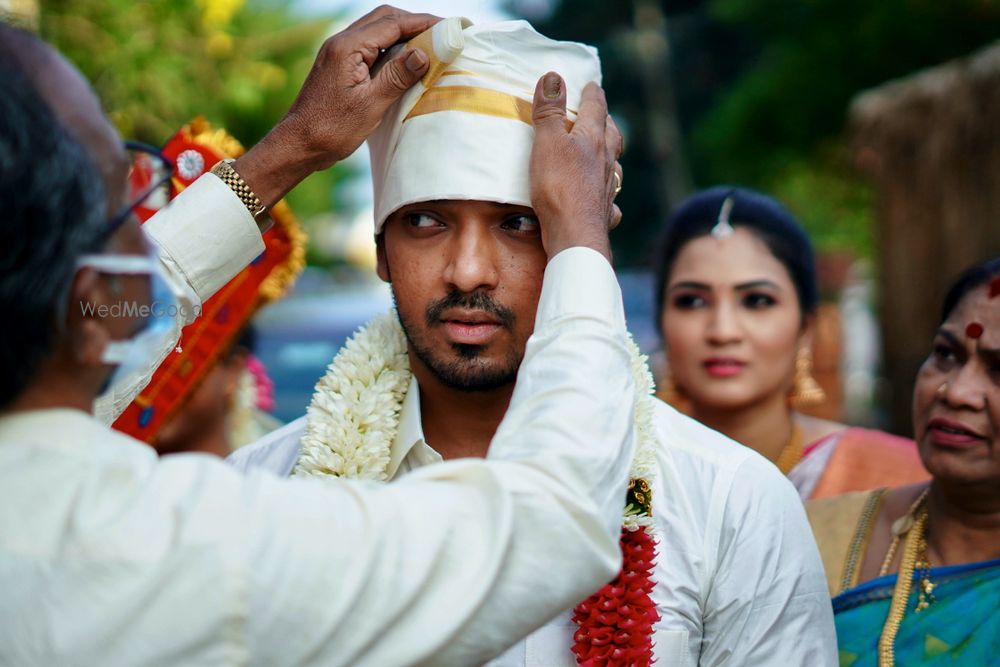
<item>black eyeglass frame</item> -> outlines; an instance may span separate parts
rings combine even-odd
[[[157,148],[145,143],[134,141],[124,141],[124,146],[127,151],[143,153],[159,161],[164,168],[164,175],[152,183],[138,196],[129,203],[108,221],[102,236],[105,240],[121,227],[130,217],[136,208],[140,205],[155,191],[168,183],[173,175],[173,162]]]

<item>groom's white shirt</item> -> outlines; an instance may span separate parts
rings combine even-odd
[[[471,460],[426,467],[394,485],[286,480],[259,471],[243,476],[213,457],[198,455],[157,456],[149,446],[110,429],[85,412],[65,409],[2,414],[0,427],[0,665],[98,665],[466,665],[481,664],[613,576],[621,563],[616,541],[627,467],[631,456],[633,387],[629,371],[620,293],[609,263],[595,251],[575,247],[554,258],[548,266],[534,334],[508,414],[495,437],[488,462]],[[242,202],[210,174],[182,193],[148,228],[187,301],[198,304],[260,252],[261,239]],[[537,564],[555,559],[558,577]],[[573,289],[584,279],[590,287],[585,294]],[[569,425],[560,422],[566,411],[576,415]]]
[[[653,484],[653,511],[659,542],[654,572],[655,586],[652,596],[662,619],[655,625],[654,655],[663,667],[706,665],[832,666],[837,664],[836,640],[830,601],[822,566],[801,502],[792,485],[764,458],[657,400],[654,417],[657,440],[657,472]],[[493,661],[487,667],[573,667],[576,663],[571,650],[574,627],[568,610]],[[390,449],[389,479],[405,479],[410,472],[443,459],[423,438],[418,382],[413,377],[401,408],[399,429]],[[235,452],[226,460],[245,473],[262,467],[282,476],[290,474],[297,459],[307,417],[301,417],[257,442]],[[538,567],[558,567],[543,560]],[[568,424],[575,416],[567,416],[561,423]]]

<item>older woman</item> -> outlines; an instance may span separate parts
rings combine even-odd
[[[661,384],[661,395],[707,425],[760,452],[788,475],[804,499],[919,481],[927,478],[912,442],[882,432],[855,428],[806,416],[797,409],[817,399],[822,393],[810,374],[812,337],[818,300],[813,251],[806,232],[778,202],[760,193],[740,188],[717,187],[695,195],[682,204],[669,220],[659,260],[658,309],[669,374]]]
[[[914,429],[920,456],[933,478],[929,483],[813,501],[808,507],[833,593],[842,665],[886,667],[893,664],[950,665],[996,665],[1000,655],[1000,257],[966,271],[946,294],[940,326],[930,354],[918,373],[913,399]]]

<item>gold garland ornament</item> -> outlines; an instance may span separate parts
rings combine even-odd
[[[884,576],[888,573],[904,534],[903,551],[890,607],[879,641],[879,667],[894,667],[894,644],[896,636],[906,613],[915,571],[920,571],[920,592],[913,612],[918,613],[934,602],[933,592],[935,585],[930,578],[930,564],[927,554],[926,529],[928,519],[927,498],[929,489],[925,489],[906,514],[892,525],[893,538],[881,567],[879,576]]]

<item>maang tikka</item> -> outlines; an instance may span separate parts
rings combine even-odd
[[[734,204],[734,200],[731,196],[727,196],[722,205],[720,211],[716,225],[711,230],[711,234],[716,240],[721,240],[731,235],[735,231],[729,221],[730,213]]]

